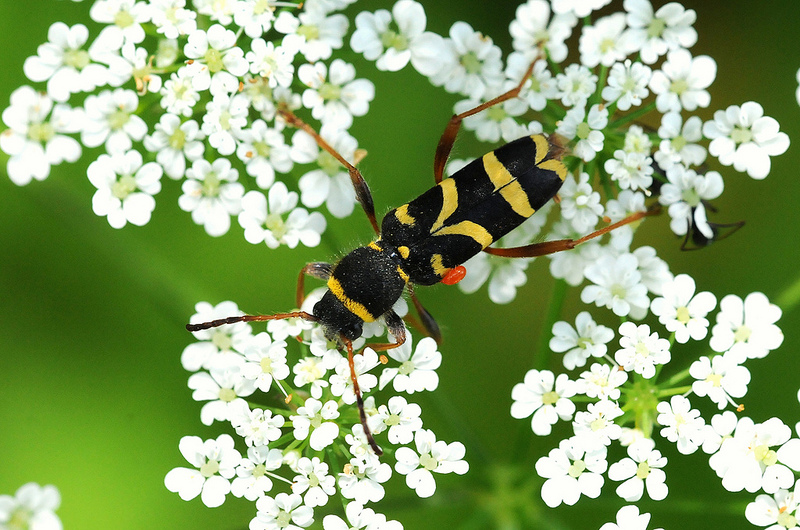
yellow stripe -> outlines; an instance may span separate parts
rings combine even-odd
[[[490,180],[494,186],[495,190],[499,190],[513,181],[514,177],[510,173],[506,167],[498,160],[494,152],[490,152],[483,156],[483,162],[484,168]]]
[[[443,277],[447,273],[449,269],[445,268],[443,265],[443,259],[441,254],[434,254],[431,258],[431,266],[434,272],[438,276]]]
[[[346,296],[342,287],[338,280],[332,276],[328,279],[327,286],[328,288],[334,295],[346,308],[349,311],[361,319],[365,322],[371,322],[375,320],[375,317],[368,311],[364,305],[353,300]]]
[[[408,214],[408,204],[405,204],[395,209],[395,216],[400,223],[407,225],[414,225],[415,221],[416,221],[414,217]]]
[[[398,265],[397,270],[397,271],[401,278],[403,279],[405,283],[409,283],[409,275],[399,266]]]
[[[539,165],[549,152],[550,148],[549,142],[545,136],[541,134],[536,135],[532,135],[531,138],[535,144],[536,152],[534,164]]]
[[[433,232],[442,227],[446,219],[450,217],[455,211],[458,205],[458,194],[454,179],[449,178],[442,181],[439,185],[441,189],[443,197],[442,207],[436,220],[429,231]]]
[[[488,246],[493,242],[493,238],[485,228],[474,222],[465,220],[456,224],[441,229],[434,235],[464,235],[473,239],[484,248]]]
[[[523,217],[527,218],[533,215],[535,211],[530,205],[527,195],[518,181],[511,174],[508,170],[497,158],[494,152],[490,152],[483,157],[484,168],[495,188],[517,214]]]
[[[368,245],[368,247],[378,251],[383,251],[383,249],[375,242],[370,242]]]
[[[567,169],[561,161],[553,159],[550,159],[536,165],[541,169],[548,170],[555,172],[560,179],[560,180],[564,181],[567,174]]]
[[[396,248],[403,259],[407,259],[410,254],[410,250],[409,247],[405,246],[401,246]]]

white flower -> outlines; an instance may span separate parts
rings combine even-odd
[[[388,428],[388,438],[391,444],[402,445],[412,442],[414,433],[422,427],[422,422],[420,418],[421,410],[420,406],[414,403],[409,403],[401,396],[394,396],[389,399],[387,404],[379,407],[377,413],[369,418],[370,427],[375,435]]]
[[[290,148],[286,145],[283,133],[279,130],[268,127],[264,120],[258,119],[252,123],[251,128],[240,131],[237,136],[240,142],[237,149],[237,155],[246,165],[246,170],[248,174],[256,178],[256,184],[263,189],[268,189],[275,180],[275,172],[287,173],[292,169],[293,163],[290,154]]]
[[[703,436],[704,438],[702,448],[705,453],[710,454],[717,452],[724,441],[732,437],[738,421],[738,416],[732,411],[728,410],[720,414],[716,414],[712,417],[710,422],[703,428]]]
[[[610,102],[616,102],[618,110],[627,111],[633,106],[641,105],[643,99],[649,95],[647,87],[652,75],[652,69],[638,62],[632,63],[629,59],[624,62],[614,64],[609,74],[607,86],[602,89],[602,98]]]
[[[293,421],[294,435],[297,440],[304,440],[309,437],[309,443],[312,449],[319,451],[332,444],[339,434],[339,426],[333,420],[339,417],[338,406],[335,401],[330,400],[323,404],[312,397],[306,400],[304,406],[297,408],[297,415],[290,416],[288,420]]]
[[[603,211],[603,206],[600,202],[600,194],[593,190],[589,182],[589,174],[581,171],[577,183],[571,172],[567,177],[559,192],[561,199],[560,205],[562,217],[571,221],[573,227],[577,233],[586,233],[594,227]]]
[[[198,14],[209,16],[211,20],[216,21],[223,25],[229,25],[233,20],[233,14],[235,5],[238,0],[193,0],[194,7],[196,8]]]
[[[590,15],[592,11],[597,10],[610,3],[612,0],[553,0],[553,11],[558,14],[574,13],[574,15],[580,18],[586,17]]]
[[[212,236],[217,237],[227,233],[230,227],[230,216],[239,214],[242,209],[242,197],[244,193],[244,186],[238,182],[238,172],[225,157],[214,160],[213,164],[203,159],[195,160],[191,168],[186,171],[187,178],[182,185],[183,195],[179,196],[178,203],[181,209],[192,213],[192,219],[196,224],[204,226],[207,233]]]
[[[293,367],[292,370],[295,375],[294,382],[294,386],[300,386],[311,385],[310,393],[312,397],[319,399],[322,394],[322,389],[328,387],[328,381],[323,378],[327,370],[322,360],[315,357],[307,357],[299,360]],[[275,335],[274,330],[267,330]]]
[[[731,105],[725,110],[719,110],[714,113],[714,120],[704,123],[703,134],[710,139],[709,152],[719,158],[720,163],[727,166],[732,165],[737,171],[745,172],[754,179],[761,180],[767,176],[771,166],[769,157],[783,154],[789,147],[789,137],[784,133],[779,131],[779,124],[775,119],[763,115],[763,107],[756,102],[748,101],[741,106]]]
[[[288,11],[282,11],[274,22],[273,27],[279,32],[286,34],[283,40],[284,46],[298,50],[310,63],[331,58],[332,50],[341,48],[343,44],[343,38],[348,29],[348,20],[344,14],[336,14],[330,15],[322,4],[308,2],[301,13],[296,17]]]
[[[624,322],[619,328],[621,349],[615,353],[615,360],[627,371],[633,371],[640,374],[648,380],[655,375],[655,365],[665,364],[670,361],[669,340],[659,337],[657,332],[650,333],[650,328],[647,324],[637,325],[631,322]]]
[[[259,191],[248,191],[242,199],[242,211],[239,215],[239,223],[245,231],[244,236],[249,243],[256,244],[263,242],[270,248],[278,248],[282,243],[293,249],[300,243],[312,248],[320,243],[320,235],[325,229],[326,223],[324,217],[318,212],[308,213],[304,208],[296,208],[298,197],[295,192],[289,192],[285,184],[277,182],[268,191],[269,200]]]
[[[239,134],[245,127],[247,123],[248,102],[247,97],[241,94],[230,95],[226,94],[215,94],[212,100],[207,103],[203,120],[202,130],[208,137],[208,143],[218,151],[221,155],[226,156],[233,154],[236,149],[236,141]]]
[[[588,99],[595,91],[598,78],[588,67],[580,64],[571,64],[564,69],[564,72],[556,75],[556,83],[559,91],[557,96],[565,106],[572,107],[584,107]],[[578,122],[582,121],[583,117],[582,115]]]
[[[738,363],[745,359],[727,353],[723,355],[717,355],[710,359],[704,356],[691,364],[690,375],[697,380],[692,385],[693,392],[699,396],[707,396],[718,405],[720,410],[724,409],[728,404],[736,405],[732,398],[741,398],[747,393],[747,386],[751,378],[749,370]]]
[[[613,421],[624,413],[617,403],[607,400],[587,404],[587,411],[578,411],[573,422],[573,429],[579,443],[587,452],[610,445],[611,441],[620,438],[623,429]]]
[[[192,84],[192,76],[184,69],[180,69],[178,72],[171,74],[170,78],[166,81],[160,92],[162,96],[160,104],[167,113],[188,117],[192,115],[194,105],[199,101],[200,97],[199,93],[195,89]]]
[[[511,416],[517,419],[525,418],[532,415],[531,422],[532,431],[539,436],[545,436],[550,434],[553,426],[559,419],[570,420],[575,410],[575,404],[569,399],[576,394],[578,389],[576,383],[570,380],[567,374],[561,374],[556,378],[552,371],[544,370],[540,371],[534,369],[527,372],[522,383],[517,383],[512,390]]]
[[[599,530],[646,530],[651,517],[650,513],[640,514],[638,506],[632,505],[628,505],[619,509],[616,516],[616,523],[605,523]],[[664,529],[655,529],[662,530]]]
[[[203,141],[204,137],[197,122],[193,120],[188,120],[182,123],[179,116],[165,111],[155,126],[153,134],[145,136],[143,143],[147,150],[156,153],[156,161],[164,168],[164,172],[171,178],[177,180],[184,176],[186,169],[186,161],[196,161],[203,156],[205,149]]]
[[[272,24],[275,18],[275,9],[281,2],[274,0],[259,1],[257,0],[247,0],[235,2],[233,18],[236,24],[243,28],[245,34],[252,39],[258,39],[272,28]]]
[[[58,489],[52,485],[41,486],[33,482],[29,482],[18,488],[13,497],[9,495],[0,495],[0,524],[4,529],[59,530],[63,528],[61,521],[55,513],[61,502],[61,498]]]
[[[564,353],[563,363],[565,368],[569,370],[584,366],[590,357],[602,357],[606,354],[607,348],[606,344],[612,340],[614,336],[613,330],[605,326],[596,324],[590,313],[583,311],[577,315],[574,329],[569,323],[561,321],[554,323],[552,330],[553,336],[548,343],[551,350],[558,353]]]
[[[518,123],[514,118],[523,114],[528,110],[524,99],[514,98],[499,105],[493,106],[491,112],[482,112],[465,118],[462,123],[466,130],[475,131],[476,136],[479,140],[487,142],[496,142],[502,139],[508,142],[515,140],[528,133],[528,129]],[[507,80],[504,84],[492,86],[484,96],[484,100],[488,100],[503,93],[517,85],[517,80]],[[454,114],[460,114],[478,106],[481,102],[471,99],[457,101],[454,107]],[[540,125],[535,124],[536,132],[541,132]]]
[[[306,457],[302,457],[298,461],[295,467],[299,474],[294,477],[292,485],[292,493],[304,494],[304,504],[309,507],[322,506],[326,504],[329,496],[335,494],[335,485],[336,479],[332,476],[328,474],[328,464],[321,461],[317,456],[310,459]]]
[[[721,479],[723,487],[729,491],[735,492],[745,489],[752,494],[762,488],[767,493],[775,493],[778,489],[791,487],[794,481],[793,472],[781,461],[790,459],[796,469],[798,449],[790,440],[792,430],[776,417],[756,425],[749,417],[744,417],[739,420],[732,437],[725,438],[717,452],[710,457],[709,464]]]
[[[285,422],[284,416],[278,415],[273,416],[271,411],[257,408],[251,410],[245,400],[238,400],[229,407],[230,422],[238,434],[243,437],[248,447],[265,446],[271,442],[278,440],[282,434],[281,428]]]
[[[763,293],[755,292],[747,295],[744,300],[735,295],[727,295],[720,302],[720,311],[717,315],[710,342],[710,346],[714,351],[721,352],[730,351],[738,357],[743,358],[764,358],[770,350],[776,349],[783,343],[783,333],[775,323],[781,318],[781,309],[776,305],[771,303]]]
[[[194,332],[193,334],[200,342],[188,345],[184,350],[181,357],[182,366],[188,371],[194,372],[200,369],[223,368],[241,364],[242,358],[237,352],[241,352],[252,336],[252,329],[246,322],[239,322],[234,324],[222,326]],[[196,324],[242,314],[237,305],[229,300],[214,306],[207,302],[198,302],[195,307],[196,313],[190,317],[190,324]]]
[[[186,0],[149,0],[152,21],[156,28],[157,32],[164,35],[168,39],[177,39],[181,36],[187,35],[195,30],[197,26],[196,19],[197,13],[190,9],[186,9]]]
[[[492,39],[475,30],[467,22],[459,21],[451,26],[449,33],[450,39],[445,41],[445,45],[442,50],[443,63],[442,68],[430,77],[432,83],[436,86],[443,86],[447,92],[462,94],[472,99],[477,100],[483,99],[488,89],[504,78],[502,74],[502,54],[500,48],[493,43]]]
[[[129,222],[137,226],[142,226],[148,222],[155,207],[155,200],[152,196],[161,190],[160,180],[163,169],[153,161],[142,165],[142,155],[137,151],[117,152],[113,155],[101,154],[98,159],[90,164],[87,173],[89,180],[97,189],[92,199],[93,210],[97,216],[106,216],[110,225],[114,228],[120,228]]]
[[[391,349],[386,352],[391,358],[400,363],[398,368],[384,368],[380,377],[379,389],[383,389],[391,380],[395,391],[411,394],[425,390],[432,391],[438,387],[439,380],[438,375],[435,371],[441,364],[442,354],[438,351],[436,341],[430,337],[425,337],[418,342],[412,354],[412,342],[411,337],[407,335],[407,340],[399,347]]]
[[[795,483],[794,492],[787,489],[780,489],[771,496],[762,494],[757,496],[755,500],[747,505],[745,512],[745,516],[750,523],[757,526],[768,526],[767,530],[779,530],[795,528],[800,517],[800,481]]]
[[[588,117],[584,105],[578,105],[567,111],[565,118],[560,122],[556,132],[570,139],[578,139],[574,149],[574,154],[587,162],[593,160],[598,152],[603,149],[604,137],[602,130],[608,125],[609,110],[603,106],[596,104],[589,109]]]
[[[626,372],[622,369],[605,364],[599,363],[594,363],[590,366],[590,370],[582,372],[578,381],[579,393],[584,394],[588,397],[603,400],[618,400],[621,394],[619,387],[627,381],[628,377]]]
[[[97,147],[104,143],[107,152],[112,153],[131,149],[133,140],[141,141],[147,132],[147,126],[143,119],[136,114],[139,103],[139,99],[135,91],[118,88],[113,91],[106,90],[97,95],[92,94],[87,97],[84,103],[86,121],[81,132],[81,143],[88,147]]]
[[[329,70],[323,62],[301,65],[298,70],[298,77],[302,83],[309,87],[303,92],[302,99],[304,107],[311,109],[313,117],[323,123],[346,129],[352,125],[354,116],[362,116],[367,113],[370,101],[374,98],[375,92],[374,84],[366,79],[355,79],[355,70],[354,66],[340,59],[335,59],[331,64]]]
[[[256,38],[251,43],[251,50],[245,56],[249,64],[249,71],[255,75],[266,78],[268,86],[272,88],[281,87],[289,87],[294,77],[294,67],[292,63],[295,55],[295,49],[280,45],[276,46],[272,41],[268,42],[260,38]]]
[[[706,148],[696,143],[702,139],[702,120],[697,116],[691,116],[684,123],[679,112],[667,112],[662,118],[661,125],[658,130],[658,135],[661,139],[658,151],[652,155],[662,170],[666,171],[676,164],[682,164],[687,167],[701,165],[706,159]]]
[[[610,174],[611,179],[617,182],[623,190],[629,189],[632,190],[646,190],[652,185],[653,179],[652,175],[654,171],[652,164],[652,158],[643,153],[635,152],[627,152],[619,149],[614,152],[614,158],[606,160],[604,164],[605,171]]]
[[[600,494],[604,481],[603,474],[607,468],[607,449],[603,447],[587,453],[581,446],[576,444],[574,439],[561,440],[557,449],[552,449],[547,456],[539,458],[535,465],[536,472],[543,478],[547,479],[542,486],[541,497],[550,508],[558,507],[562,503],[573,506],[579,499],[581,495],[591,498],[597,498]]]
[[[365,508],[361,502],[354,501],[347,504],[345,511],[347,522],[335,515],[326,515],[323,520],[323,530],[356,530],[360,529],[391,530],[402,530],[402,525],[396,521],[387,521],[385,515],[374,512],[371,508]]]
[[[394,5],[391,12],[381,9],[374,13],[362,12],[355,17],[356,30],[351,37],[350,44],[354,51],[362,53],[366,59],[376,61],[376,68],[383,71],[398,71],[406,66],[409,61],[417,71],[426,76],[433,75],[441,66],[441,59],[433,52],[442,46],[442,38],[437,34],[425,31],[427,21],[423,6],[418,2],[411,0],[399,0]]]
[[[244,349],[243,354],[246,361],[241,369],[244,377],[255,381],[256,387],[263,392],[269,391],[273,381],[282,380],[289,376],[290,371],[286,361],[286,343],[282,340],[273,342],[269,334],[265,332],[261,332],[252,338]]]
[[[581,293],[581,300],[586,304],[594,302],[598,307],[604,306],[610,309],[618,316],[630,316],[635,319],[641,319],[646,315],[649,304],[646,287],[641,283],[642,279],[641,274],[638,270],[638,260],[633,254],[623,254],[617,257],[605,254],[585,269],[585,276],[594,284],[584,287]]]
[[[415,434],[415,442],[416,452],[408,447],[398,448],[395,454],[396,460],[395,469],[398,473],[406,475],[406,483],[410,488],[414,489],[419,497],[424,498],[432,496],[435,491],[435,480],[432,473],[455,473],[463,476],[468,470],[469,466],[467,462],[463,460],[465,453],[464,445],[459,442],[453,442],[449,444],[443,441],[437,441],[433,431],[425,429],[420,429]]]
[[[706,238],[713,239],[714,233],[707,221],[704,202],[719,197],[723,191],[724,185],[722,177],[718,172],[712,171],[699,175],[693,170],[687,169],[682,164],[675,164],[666,171],[668,182],[662,186],[659,201],[662,205],[668,206],[668,212],[671,218],[670,228],[677,235],[686,235],[693,226],[698,229]]]
[[[188,387],[194,390],[191,397],[196,401],[208,401],[201,409],[201,422],[205,425],[210,425],[215,421],[230,421],[234,412],[244,403],[243,397],[251,395],[255,390],[255,382],[243,378],[238,368],[214,369],[209,372],[198,372],[189,376]]]
[[[707,336],[709,322],[705,317],[716,305],[716,297],[711,293],[706,291],[695,294],[695,281],[690,275],[680,274],[673,281],[665,283],[662,287],[663,295],[654,299],[651,306],[652,313],[659,316],[659,321],[671,332],[675,332],[675,339],[680,343],[686,343],[690,338],[694,340],[701,340]]]
[[[268,473],[281,467],[283,463],[283,455],[281,449],[271,449],[264,445],[248,447],[247,457],[242,459],[236,470],[237,477],[233,481],[231,485],[231,493],[237,497],[243,497],[250,501],[254,501],[263,496],[272,489],[273,483]]]
[[[551,18],[550,4],[543,0],[529,0],[517,7],[515,19],[510,24],[509,31],[513,39],[512,45],[516,51],[524,54],[525,61],[529,64],[539,52],[540,48],[546,50],[549,58],[558,64],[566,59],[568,52],[568,48],[565,42],[570,36],[573,28],[577,23],[577,19],[572,13],[558,14]]]
[[[350,461],[350,468],[347,472],[339,474],[338,483],[342,497],[349,499],[354,499],[357,503],[377,502],[384,498],[385,492],[382,484],[389,480],[392,474],[391,466],[385,462],[381,462],[372,452],[365,453],[366,458],[353,457]],[[360,424],[354,427],[361,427]]]
[[[347,169],[328,152],[319,148],[315,140],[304,131],[299,130],[292,137],[291,159],[299,163],[316,163],[318,167],[301,176],[298,185],[301,193],[300,200],[308,208],[317,208],[324,203],[329,211],[334,217],[341,218],[349,216],[353,211],[356,200],[354,189]],[[320,133],[324,140],[347,160],[354,161],[358,151],[357,140],[344,130],[329,126],[322,126]]]
[[[669,402],[663,401],[658,403],[657,407],[658,415],[656,421],[664,427],[660,432],[661,436],[677,444],[678,451],[682,454],[690,454],[696,451],[703,442],[703,436],[705,424],[699,410],[691,408],[691,404],[688,399],[683,396],[673,396]]]
[[[142,24],[150,21],[151,10],[148,3],[135,0],[96,0],[90,9],[90,16],[94,21],[107,24],[103,31],[124,42],[141,43],[145,37],[145,32]]]
[[[627,450],[629,457],[610,465],[608,474],[610,479],[617,481],[625,481],[616,488],[616,493],[627,502],[635,502],[640,500],[646,487],[648,495],[652,500],[662,500],[668,495],[668,488],[665,483],[666,475],[662,468],[667,464],[667,459],[661,455],[660,451],[654,449],[654,442],[650,439],[643,439],[629,446]]]
[[[633,51],[622,34],[626,27],[625,14],[619,12],[596,20],[593,25],[587,25],[583,27],[579,41],[580,59],[581,64],[593,68],[601,64],[606,67],[612,66],[615,62],[622,61],[627,55]]]
[[[196,436],[186,436],[181,439],[179,445],[180,452],[184,457],[194,468],[175,468],[168,472],[164,480],[167,490],[178,493],[182,500],[190,500],[200,495],[204,504],[209,507],[217,507],[222,505],[231,488],[230,479],[234,477],[236,468],[241,460],[241,455],[234,447],[234,440],[229,434],[222,434],[214,440],[210,439],[205,441]]]
[[[548,255],[550,262],[549,269],[551,275],[555,278],[562,279],[571,286],[575,287],[581,284],[585,278],[584,274],[588,266],[606,252],[596,239],[584,243],[569,252],[559,252]],[[561,219],[554,223],[552,230],[546,239],[553,240],[579,238],[587,234],[577,232],[569,220]]]
[[[43,180],[49,175],[51,166],[66,161],[75,162],[81,155],[81,145],[73,138],[62,133],[76,133],[82,128],[83,114],[81,109],[73,109],[67,105],[59,104],[53,106],[53,102],[47,95],[38,93],[28,86],[22,86],[14,91],[10,98],[10,106],[3,110],[2,119],[9,128],[0,133],[0,148],[10,156],[7,167],[8,177],[16,184],[21,186],[29,183],[32,179]]]
[[[661,6],[654,14],[652,5],[649,0],[625,0],[623,5],[627,13],[627,22],[630,29],[626,31],[626,36],[630,41],[632,46],[639,51],[643,61],[648,64],[654,63],[669,50],[692,47],[697,42],[697,32],[692,26],[696,19],[696,14],[694,10],[684,8],[680,3],[670,2]]]
[[[274,530],[279,529],[296,530],[310,526],[313,522],[313,508],[302,504],[302,497],[297,494],[278,493],[274,498],[267,496],[259,498],[256,502],[257,514],[250,522],[249,526],[250,530]]]
[[[29,57],[24,62],[23,69],[27,78],[35,82],[47,81],[47,95],[57,102],[67,102],[71,93],[89,92],[106,83],[107,75],[107,67],[91,62],[89,52],[82,49],[89,36],[88,29],[82,23],[70,27],[62,22],[56,22],[48,29],[48,42],[40,45],[37,51],[38,55]]]
[[[249,66],[242,49],[236,46],[236,34],[232,31],[219,24],[213,24],[207,31],[200,29],[196,30],[189,34],[184,50],[186,57],[190,59],[185,68],[192,78],[193,87],[198,91],[210,90],[213,95],[232,92],[238,88],[239,77],[244,75],[248,70]]]
[[[706,90],[714,80],[716,76],[716,63],[711,57],[703,56],[692,58],[691,54],[685,49],[676,49],[667,53],[667,61],[663,63],[661,69],[654,72],[648,87],[656,94],[656,105],[659,112],[665,113],[669,111],[679,112],[683,109],[692,111],[699,107],[704,108],[710,104],[710,95]]]
[[[546,106],[548,101],[556,99],[558,92],[555,80],[548,68],[547,60],[537,60],[529,79],[525,83],[519,96],[506,102],[526,110],[528,106],[533,111],[542,111]],[[510,80],[521,80],[532,60],[521,52],[514,52],[507,58],[506,77]],[[528,103],[526,107],[521,103]]]

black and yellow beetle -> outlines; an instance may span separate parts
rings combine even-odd
[[[513,89],[464,113],[452,117],[438,145],[434,163],[435,186],[410,202],[388,212],[378,228],[370,191],[360,172],[324,141],[316,131],[287,109],[278,111],[287,124],[304,130],[348,169],[358,199],[378,236],[376,240],[347,254],[335,264],[310,263],[303,268],[298,279],[297,302],[299,308],[304,298],[304,275],[327,281],[327,291],[310,313],[299,311],[269,315],[235,316],[204,323],[186,325],[190,332],[236,322],[299,318],[320,323],[327,338],[346,348],[361,422],[368,440],[376,454],[382,454],[367,425],[363,402],[354,368],[352,343],[361,336],[363,323],[383,319],[396,342],[367,345],[378,352],[398,347],[406,340],[405,323],[391,308],[407,290],[427,332],[437,340],[441,339],[437,324],[414,295],[413,285],[455,284],[467,273],[462,264],[481,251],[508,257],[533,257],[566,250],[644,216],[647,212],[637,213],[579,239],[553,241],[506,249],[492,248],[491,244],[517,227],[557,194],[567,174],[567,169],[561,161],[565,148],[557,136],[533,135],[518,139],[484,155],[443,181],[444,167],[463,119],[518,95],[533,68],[532,63],[521,83]]]

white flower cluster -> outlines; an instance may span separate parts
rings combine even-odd
[[[221,506],[229,493],[255,503],[256,513],[250,529],[274,529],[280,520],[304,529],[314,521],[314,509],[327,505],[330,496],[339,495],[346,501],[346,522],[334,514],[323,517],[324,529],[352,528],[401,529],[402,525],[365,506],[385,498],[384,485],[394,473],[388,459],[393,455],[395,472],[405,476],[406,484],[421,497],[430,497],[436,490],[435,474],[452,473],[463,474],[468,470],[463,443],[438,441],[432,430],[423,428],[420,406],[397,394],[378,406],[371,396],[365,401],[368,425],[386,451],[381,459],[371,450],[358,416],[347,357],[325,339],[320,328],[304,320],[271,321],[266,330],[254,335],[250,324],[241,323],[194,333],[198,341],[186,347],[181,358],[185,368],[193,373],[188,382],[193,398],[204,403],[200,413],[201,423],[228,422],[247,449],[244,455],[236,447],[235,439],[226,433],[208,441],[191,435],[180,439],[180,452],[192,466],[175,468],[165,478],[166,487],[187,501],[199,496],[207,507]],[[362,394],[391,385],[395,392],[409,394],[437,389],[441,355],[433,338],[423,338],[413,349],[410,338],[402,347],[387,351],[389,358],[381,360],[369,346],[353,360]],[[199,303],[191,322],[204,322],[240,313],[233,301],[217,304]],[[385,335],[385,329],[373,324],[366,336]],[[312,293],[304,304],[311,308],[322,292]],[[287,337],[302,336],[302,347],[292,340],[288,346]],[[333,455],[350,455],[343,465]],[[371,373],[384,364],[379,376]]]

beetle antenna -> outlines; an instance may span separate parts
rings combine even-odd
[[[356,397],[360,420],[364,432],[367,438],[369,445],[377,456],[380,456],[384,453],[375,440],[368,425],[365,411],[363,398],[358,383],[354,363],[354,354],[352,345],[352,341],[346,339],[344,340],[348,353],[348,361],[350,369],[351,378],[353,385],[354,393]]]
[[[274,315],[247,315],[233,316],[202,323],[192,324],[187,324],[186,329],[191,332],[199,331],[228,324],[243,322],[278,320],[292,318],[301,318],[308,321],[317,322],[319,318],[311,314],[304,311],[295,311],[295,312],[272,314]]]

